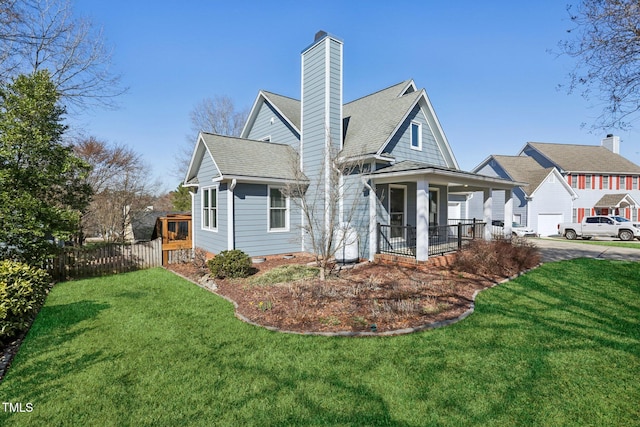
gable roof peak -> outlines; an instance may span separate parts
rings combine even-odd
[[[241,137],[247,137],[250,129],[257,117],[262,103],[268,102],[285,121],[292,127],[294,131],[300,134],[300,100],[264,90],[260,90],[256,98],[248,116],[244,127],[241,133]]]
[[[403,96],[416,91],[418,90],[413,79],[409,79],[411,80],[405,81],[407,84],[402,90],[398,96],[399,97]]]
[[[415,92],[415,85],[412,79],[409,79],[392,85],[387,87],[371,93],[360,97],[354,100],[345,103],[345,106],[362,100],[366,98],[379,95],[384,95],[387,91],[391,98],[399,98],[404,95],[408,93],[407,90],[411,84]]]

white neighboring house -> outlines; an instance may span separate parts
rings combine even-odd
[[[619,136],[607,135],[599,146],[591,145],[563,144],[528,142],[517,156],[491,155],[475,168],[473,172],[529,183],[514,190],[513,220],[531,228],[543,236],[557,234],[557,224],[561,222],[580,222],[585,215],[619,215],[637,222],[640,196],[640,167],[619,154]],[[469,203],[469,216],[482,214],[482,195],[474,194]],[[493,191],[494,219],[505,219],[500,207],[502,191]]]

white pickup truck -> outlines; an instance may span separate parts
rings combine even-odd
[[[623,240],[628,241],[637,238],[640,240],[640,224],[632,222],[625,218],[618,216],[588,216],[583,219],[581,223],[562,223],[558,225],[558,231],[560,235],[565,237],[570,240],[574,240],[578,237],[585,239],[589,239],[593,237],[617,237]]]

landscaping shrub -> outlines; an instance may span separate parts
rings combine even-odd
[[[500,239],[489,241],[478,239],[471,242],[457,254],[451,267],[456,270],[483,275],[496,275],[504,277],[508,277],[519,272],[532,268],[540,263],[540,254],[538,249],[534,244],[523,238],[510,239]]]
[[[207,270],[208,266],[207,265],[207,253],[204,249],[197,248],[196,250],[195,248],[194,256],[192,262],[194,267],[200,271],[202,271]]]
[[[26,330],[44,302],[50,285],[50,279],[47,273],[40,269],[18,262],[5,260],[0,262],[0,341],[4,341],[17,335]]]
[[[221,252],[207,262],[210,272],[217,278],[241,278],[248,277],[251,273],[253,269],[251,259],[247,254],[240,250],[227,250]]]

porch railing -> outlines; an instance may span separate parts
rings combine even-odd
[[[457,222],[459,223],[440,226],[430,226],[428,240],[429,240],[428,253],[429,256],[441,255],[445,253],[457,251],[467,242],[476,238],[482,238],[486,224],[475,220],[461,220]],[[404,226],[386,225],[378,223],[377,253],[400,255],[401,256],[415,257],[416,253],[416,244],[417,238],[415,226]]]

